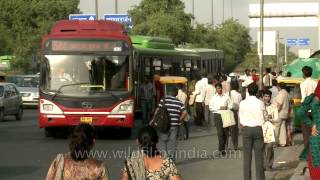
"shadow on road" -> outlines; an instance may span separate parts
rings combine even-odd
[[[0,179],[8,179],[8,178],[22,175],[29,174],[38,170],[40,168],[38,168],[34,166],[10,166],[12,167],[4,166],[0,166]]]

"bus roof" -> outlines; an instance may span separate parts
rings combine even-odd
[[[199,55],[198,55],[193,52],[184,52],[175,50],[174,45],[171,39],[167,38],[156,37],[144,36],[131,36],[131,40],[134,48],[136,52],[146,55],[152,55],[171,56],[182,56],[195,57],[199,57]]]
[[[167,49],[174,50],[174,44],[170,38],[155,37],[147,36],[143,36],[138,35],[134,36],[131,36],[132,44],[137,45],[138,45],[144,48],[161,49]]]
[[[201,56],[200,57],[205,59],[209,59],[213,57],[223,58],[224,55],[222,50],[213,49],[203,48],[175,48],[176,50],[184,52],[192,52],[197,54]]]

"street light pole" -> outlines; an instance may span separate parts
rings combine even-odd
[[[285,52],[284,50],[285,57],[285,61],[284,59],[286,65],[287,63],[287,40],[285,38],[284,48],[285,46]]]
[[[98,8],[98,0],[95,0],[95,10],[97,21],[99,19]]]
[[[118,0],[115,0],[115,14],[118,14]]]
[[[276,44],[276,56],[277,68],[277,72],[281,71],[280,70],[280,44],[279,40],[280,42],[279,31],[277,31],[276,34],[276,41],[277,39]]]
[[[261,90],[263,87],[263,81],[262,83],[263,79],[263,45],[264,39],[263,41],[264,29],[264,0],[260,0],[260,40],[259,57],[259,72],[260,76],[259,76],[260,78],[259,83],[260,81],[259,85]]]
[[[214,25],[214,20],[213,7],[213,0],[211,0],[211,23],[213,27]]]

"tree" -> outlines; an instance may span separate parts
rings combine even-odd
[[[79,12],[78,8],[79,0],[27,0],[29,1],[21,0],[9,0],[5,1],[0,1],[0,22],[2,22],[5,29],[9,30],[8,37],[9,42],[7,44],[8,48],[12,54],[16,56],[16,61],[11,65],[18,70],[26,72],[29,68],[30,63],[32,55],[35,54],[40,45],[40,40],[42,36],[48,33],[53,23],[58,20],[63,19],[67,19],[69,14],[75,13]],[[0,36],[3,36],[2,32],[0,30]]]
[[[155,36],[170,37],[176,45],[187,41],[189,37],[192,28],[191,23],[193,16],[184,12],[184,3],[179,0],[156,0],[158,1],[150,0],[142,0],[140,4],[128,12],[132,18],[134,25],[132,30],[132,34],[142,35]]]
[[[250,43],[251,39],[249,35],[249,30],[245,26],[241,24],[237,21],[232,19],[230,19],[215,27],[208,25],[198,24],[192,32],[190,41],[193,45],[193,47],[204,48],[211,48],[223,50],[225,56],[224,60],[224,70],[228,72],[232,71],[236,66],[244,60],[245,56],[250,50]]]

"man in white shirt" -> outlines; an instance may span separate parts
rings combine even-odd
[[[213,119],[213,115],[211,111],[210,113],[209,107],[209,103],[211,99],[214,95],[216,92],[216,90],[214,86],[215,85],[209,84],[206,86],[205,95],[205,101],[204,99],[205,105],[205,110],[204,108],[205,112],[204,116],[205,120],[205,123],[207,123],[208,127],[210,126],[212,122],[211,122]],[[211,80],[210,78],[210,82],[212,82]]]
[[[269,90],[272,92],[272,96],[271,99],[274,99],[277,95],[279,92],[279,90],[277,86],[278,86],[278,84],[277,80],[273,79],[275,80],[272,80],[272,86]]]
[[[270,88],[272,85],[272,79],[274,79],[274,77],[271,73],[271,68],[266,68],[265,71],[265,75],[263,77],[263,85],[268,88]]]
[[[241,76],[239,79],[241,83],[242,89],[241,94],[242,92],[242,97],[244,98],[248,95],[247,90],[247,86],[253,82],[254,82],[251,75],[250,74],[250,70],[248,69],[245,70],[245,75]]]
[[[313,93],[314,93],[315,89],[317,85],[317,81],[311,78],[313,69],[312,68],[308,66],[304,66],[302,69],[303,76],[305,80],[300,84],[301,96],[301,102],[303,102],[305,98],[306,97]],[[304,121],[301,121],[301,127],[305,146],[307,145],[309,141],[309,137],[311,133],[311,131],[310,127],[306,126],[304,123]]]
[[[221,110],[233,109],[232,108],[232,102],[228,94],[223,94],[222,90],[222,86],[221,83],[216,83],[218,84],[215,84],[216,93],[211,99],[209,103],[209,108],[211,112],[213,112],[214,115],[215,125],[217,129],[218,138],[219,144],[219,150],[221,154],[221,155],[225,155],[226,152],[225,151],[227,143],[228,133],[228,128],[223,128],[223,124],[221,114]]]
[[[204,118],[204,105],[205,89],[208,83],[208,82],[207,78],[203,78],[199,80],[198,80],[196,84],[195,85],[195,92],[194,90],[193,94],[195,97],[196,115],[196,117],[195,124],[201,126],[203,124]]]
[[[271,122],[273,126],[274,134],[275,132],[275,138],[277,138],[279,133],[280,121],[278,113],[277,105],[271,104],[271,100],[272,92],[268,90],[264,90],[263,93],[263,99],[266,109],[268,119],[267,120]],[[274,143],[265,143],[264,148],[265,153],[264,160],[264,166],[266,170],[271,170],[273,165],[274,159],[274,151],[273,147]]]
[[[239,113],[240,123],[243,127],[243,153],[244,163],[243,167],[244,177],[245,180],[251,180],[251,171],[252,151],[254,150],[255,154],[256,176],[256,180],[265,180],[264,165],[263,161],[264,153],[264,141],[263,137],[262,124],[264,123],[265,119],[264,120],[265,108],[264,103],[256,97],[259,88],[255,83],[251,83],[248,87],[248,91],[249,95],[246,99],[240,102],[239,109]]]
[[[314,93],[315,89],[317,85],[317,81],[311,78],[312,74],[312,68],[308,66],[304,66],[302,69],[304,79],[306,79],[300,84],[302,103],[305,97],[310,95],[310,94]]]
[[[286,90],[286,85],[282,82],[278,84],[278,86],[280,90],[278,94],[272,101],[272,103],[276,105],[278,109],[280,122],[280,126],[279,135],[277,139],[276,137],[276,142],[279,142],[279,145],[283,147],[284,146],[286,145],[287,136],[286,125],[287,120],[288,122],[289,114],[289,95],[287,91]]]
[[[233,81],[232,80],[231,85],[230,97],[233,103],[233,106],[232,110],[234,114],[234,118],[236,123],[235,125],[230,127],[230,129],[231,137],[234,149],[237,150],[238,148],[238,140],[239,130],[238,115],[239,105],[242,100],[242,95],[238,92],[239,88],[239,86],[237,82]]]

